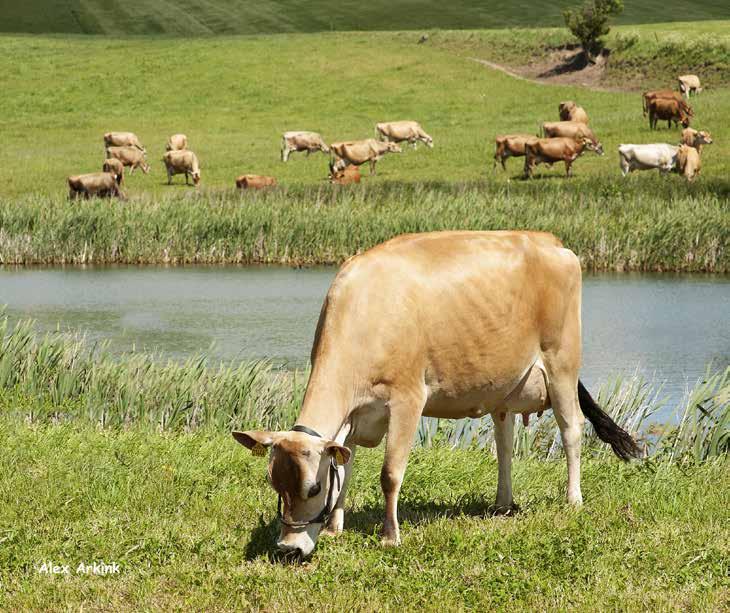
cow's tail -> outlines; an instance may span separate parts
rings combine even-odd
[[[615,454],[620,458],[625,461],[635,458],[641,457],[641,450],[637,444],[630,435],[613,421],[600,407],[594,400],[583,384],[579,380],[578,385],[578,396],[580,409],[592,425],[599,439],[610,445]]]

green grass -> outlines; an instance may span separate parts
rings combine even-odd
[[[193,36],[341,30],[411,30],[434,28],[459,29],[562,25],[561,9],[577,4],[579,0],[560,0],[550,3],[481,1],[458,0],[450,3],[403,1],[397,3],[374,0],[365,4],[349,0],[335,3],[316,0],[304,3],[280,0],[269,0],[253,3],[231,0],[183,1],[172,4],[141,0],[114,1],[90,0],[30,0],[21,4],[10,0],[0,0],[0,10],[3,16],[0,26],[2,32],[103,34],[110,35],[152,35]],[[727,4],[719,0],[705,0],[689,3],[677,1],[642,0],[626,3],[625,12],[617,19],[621,23],[651,23],[659,21],[720,19],[728,17]]]
[[[490,453],[474,450],[431,449],[412,452],[401,496],[402,547],[381,549],[377,536],[384,512],[378,477],[383,451],[365,450],[357,456],[342,537],[322,540],[309,564],[289,565],[277,561],[272,551],[276,534],[275,497],[265,479],[265,463],[246,452],[227,435],[205,431],[171,434],[136,428],[114,433],[76,425],[28,426],[0,420],[0,494],[0,609],[13,610],[101,609],[106,610],[245,610],[432,610],[436,603],[444,610],[724,610],[729,604],[728,566],[730,535],[728,518],[730,466],[727,460],[681,466],[670,464],[631,464],[587,459],[583,466],[584,508],[575,512],[564,504],[565,462],[516,461],[513,486],[521,511],[513,517],[492,517],[487,513],[496,489],[496,462]],[[72,573],[80,562],[118,562],[121,573],[103,578]],[[72,575],[51,577],[36,572],[45,560],[71,565]]]

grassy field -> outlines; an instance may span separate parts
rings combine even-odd
[[[250,3],[233,0],[181,1],[173,5],[143,0],[112,1],[92,0],[30,0],[21,4],[10,0],[0,0],[0,11],[3,15],[0,28],[3,32],[106,34],[111,35],[142,35],[201,36],[217,34],[247,34],[357,30],[411,30],[437,28],[459,29],[562,25],[561,9],[578,4],[578,0],[559,0],[551,3],[517,2],[502,3],[491,0],[479,2],[463,0],[445,4],[429,0],[424,2],[404,1],[394,3],[377,0],[364,4],[350,0],[334,3],[316,0],[305,3],[277,0]],[[677,1],[642,0],[626,3],[625,11],[619,18],[620,23],[652,23],[657,21],[722,19],[729,16],[727,4],[721,0],[705,0],[689,3]]]
[[[384,514],[378,476],[383,451],[366,450],[357,456],[344,534],[336,540],[323,539],[310,563],[292,566],[278,561],[272,550],[276,532],[275,498],[265,479],[265,463],[241,449],[228,435],[202,431],[190,434],[164,434],[140,428],[111,432],[78,426],[32,427],[2,420],[0,424],[0,584],[0,606],[3,610],[130,609],[259,610],[432,610],[464,610],[725,610],[730,605],[728,489],[730,465],[726,459],[693,465],[653,464],[620,465],[616,460],[586,460],[583,472],[584,509],[575,512],[564,505],[565,462],[516,461],[513,486],[521,511],[514,517],[491,517],[488,512],[496,487],[496,463],[491,454],[474,450],[414,450],[401,494],[402,547],[389,550],[380,547],[377,535]],[[76,574],[79,563],[117,562],[120,573],[106,576]],[[48,576],[37,571],[45,561],[70,566],[70,575]]]

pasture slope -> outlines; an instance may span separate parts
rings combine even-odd
[[[91,34],[102,34],[115,36],[142,35],[190,36],[368,30],[462,29],[535,26],[541,27],[562,25],[561,9],[576,4],[573,0],[557,0],[553,2],[532,2],[525,0],[510,2],[456,0],[447,4],[433,0],[418,2],[411,0],[393,2],[374,0],[365,4],[351,0],[334,2],[315,0],[304,3],[288,0],[265,0],[253,3],[236,0],[179,0],[173,3],[150,0],[31,0],[23,2],[0,0],[0,32]],[[703,0],[692,2],[676,0],[637,0],[626,3],[625,11],[618,21],[625,24],[718,19],[728,18],[727,4],[722,0]]]

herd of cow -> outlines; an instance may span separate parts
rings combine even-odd
[[[624,176],[635,170],[657,169],[663,173],[674,171],[680,173],[689,181],[693,181],[700,171],[702,145],[713,143],[709,132],[689,128],[694,112],[684,98],[702,91],[698,77],[694,75],[679,76],[679,91],[668,89],[648,91],[642,95],[644,116],[649,116],[650,129],[656,129],[659,120],[666,120],[670,129],[673,124],[683,126],[681,141],[676,145],[664,143],[640,144],[621,144],[618,151],[621,171]],[[588,116],[584,109],[571,101],[559,103],[560,121],[542,123],[540,138],[530,134],[497,135],[494,167],[499,161],[506,171],[506,160],[511,157],[525,157],[524,172],[526,178],[531,177],[537,164],[564,162],[567,176],[570,176],[572,163],[587,149],[603,156],[603,148],[588,125]]]
[[[656,129],[658,121],[666,120],[669,127],[679,124],[683,126],[681,141],[676,145],[665,143],[639,144],[621,144],[618,151],[621,171],[624,176],[635,170],[657,169],[662,173],[676,171],[692,182],[700,171],[702,146],[713,142],[709,132],[696,130],[690,127],[693,110],[684,98],[702,91],[699,78],[694,75],[679,76],[679,91],[665,89],[645,92],[642,97],[644,115],[649,117],[650,128]],[[367,163],[373,175],[378,161],[388,153],[402,153],[399,143],[409,142],[415,149],[419,141],[433,148],[433,140],[416,121],[395,121],[375,124],[376,138],[337,142],[327,145],[319,133],[308,131],[289,131],[282,134],[281,161],[287,162],[291,153],[320,151],[331,156],[329,167],[329,181],[338,184],[359,183],[361,179],[359,167]],[[532,177],[536,165],[564,162],[567,176],[571,175],[572,163],[586,151],[604,155],[603,148],[590,127],[587,112],[571,100],[558,104],[560,121],[542,123],[540,135],[524,134],[497,135],[494,168],[500,162],[504,170],[509,157],[525,157],[524,174],[526,178]],[[103,197],[120,196],[125,166],[131,175],[136,168],[149,173],[145,148],[135,134],[130,132],[108,132],[104,136],[106,158],[100,172],[70,176],[68,182],[71,198],[98,196]],[[168,141],[163,159],[170,184],[174,175],[184,173],[187,185],[191,177],[195,186],[201,182],[200,163],[194,152],[188,149],[188,138],[183,134],[174,134]],[[276,178],[268,176],[247,174],[236,178],[236,186],[241,189],[260,189],[276,185]]]

